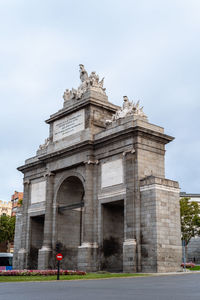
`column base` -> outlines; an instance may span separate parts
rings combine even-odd
[[[52,249],[49,247],[44,246],[39,250],[38,255],[38,269],[42,270],[51,269],[50,264],[51,266],[52,254]]]
[[[137,271],[136,264],[136,240],[134,239],[127,239],[123,244],[123,272],[126,273],[130,273],[135,272]]]
[[[18,258],[15,265],[14,264],[13,268],[16,269],[22,270],[27,268],[27,253],[26,249],[22,248],[18,251]]]
[[[84,243],[82,243],[82,245],[78,247],[78,269],[84,271],[90,272],[94,272],[98,270],[98,257],[97,259],[98,251],[98,246],[96,243],[92,243],[86,242]]]

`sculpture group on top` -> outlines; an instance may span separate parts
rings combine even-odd
[[[92,71],[89,77],[88,74],[86,70],[85,69],[83,64],[81,64],[79,65],[80,69],[79,71],[80,73],[80,77],[81,83],[77,90],[73,88],[71,90],[67,89],[66,90],[63,95],[64,103],[72,99],[76,99],[77,100],[81,98],[83,94],[89,90],[91,90],[95,91],[104,95],[106,94],[105,91],[106,90],[103,86],[104,82],[104,78],[102,78],[100,82],[99,77],[94,71]]]
[[[84,67],[85,66],[81,64],[79,65],[80,69],[79,71],[80,73],[80,78],[81,82],[80,86],[76,89],[72,88],[72,90],[66,89],[66,90],[63,96],[64,100],[64,108],[66,103],[66,102],[72,99],[73,99],[77,100],[81,98],[83,94],[89,90],[92,90],[105,95],[105,90],[106,90],[103,86],[104,82],[104,78],[102,78],[100,82],[99,77],[94,71],[92,71],[89,77],[88,74]],[[127,96],[123,96],[123,103],[122,107],[117,110],[112,116],[111,120],[106,120],[104,121],[106,125],[108,125],[117,120],[125,118],[130,116],[134,116],[136,120],[137,119],[141,119],[145,121],[148,121],[147,116],[144,114],[142,106],[141,108],[138,100],[135,104],[133,101],[129,101],[128,97]],[[46,138],[44,144],[39,145],[39,150],[43,150],[47,148],[50,142],[50,138]]]
[[[112,122],[132,115],[133,116],[140,117],[146,121],[147,121],[147,117],[144,113],[143,111],[143,107],[140,107],[139,105],[139,101],[135,102],[137,103],[130,102],[127,96],[123,96],[123,100],[124,100],[122,107],[113,115],[111,120],[106,120],[106,123],[107,125],[112,123]]]

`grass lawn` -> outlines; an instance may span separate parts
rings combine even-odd
[[[81,280],[88,279],[101,279],[106,278],[127,277],[148,276],[148,274],[130,273],[105,273],[101,274],[97,273],[89,273],[86,275],[62,275],[60,276],[60,280],[76,280],[83,279]],[[27,281],[45,281],[56,280],[57,278],[58,277],[54,275],[52,276],[0,276],[0,282],[4,282]]]
[[[192,268],[189,269],[192,271],[200,271],[200,266],[196,266]]]

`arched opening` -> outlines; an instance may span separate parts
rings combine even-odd
[[[60,245],[60,251],[63,255],[63,259],[61,263],[61,268],[72,269],[76,269],[77,267],[78,248],[81,244],[82,240],[82,218],[84,202],[84,188],[82,183],[80,179],[74,176],[71,176],[64,180],[59,189],[57,195],[57,204],[58,208],[57,213],[57,241]]]

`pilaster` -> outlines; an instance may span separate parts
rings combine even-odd
[[[134,214],[135,210],[135,201],[134,197],[135,189],[135,179],[134,181],[135,175],[135,151],[133,148],[132,150],[124,152],[123,155],[124,162],[125,168],[125,176],[126,190],[125,219],[125,229],[124,236],[125,240],[128,239],[134,239],[135,237],[135,218]]]
[[[98,246],[94,238],[95,217],[94,200],[94,190],[95,172],[95,168],[98,163],[98,161],[90,159],[85,162],[85,190],[84,205],[83,240],[81,246],[78,247],[78,268],[84,270],[89,271],[96,271],[98,267],[98,260],[97,256],[98,250]]]
[[[21,238],[21,248],[18,252],[18,262],[16,266],[18,269],[26,269],[27,267],[27,257],[28,253],[27,244],[26,237],[27,239],[27,231],[28,215],[28,211],[30,188],[30,181],[25,179],[24,184],[23,203],[22,207],[23,207],[22,215],[23,221],[22,219]]]
[[[125,230],[124,234],[123,253],[123,272],[137,272],[137,254],[136,247],[137,249],[136,236],[136,221],[135,198],[135,179],[136,175],[135,156],[135,148],[127,151],[123,153],[125,168],[126,195],[125,212]]]
[[[149,176],[140,181],[141,204],[142,228],[142,272],[172,272],[180,270],[181,258],[181,242],[180,219],[179,192],[180,193],[179,187],[177,182],[170,180],[153,176]]]
[[[52,204],[53,206],[54,188],[54,173],[50,172],[48,172],[44,175],[46,179],[46,208],[45,213],[44,230],[44,234],[43,245],[38,254],[38,268],[41,269],[46,269],[50,268],[50,263],[52,252],[52,227],[53,219],[52,221],[53,215],[53,209]]]

